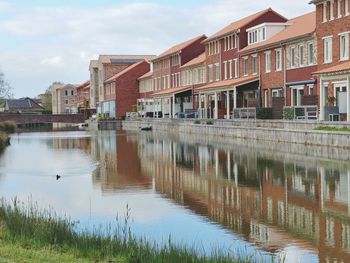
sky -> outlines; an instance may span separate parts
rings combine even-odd
[[[89,79],[89,60],[96,59],[99,54],[146,54],[157,55],[172,46],[202,34],[209,36],[235,20],[270,7],[287,18],[292,18],[315,10],[313,6],[308,4],[308,0],[285,1],[273,0],[246,1],[242,0],[97,0],[0,0],[0,70],[4,72],[8,81],[12,86],[15,97],[33,97],[44,92],[54,80],[66,83],[80,84]]]

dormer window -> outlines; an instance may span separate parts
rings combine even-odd
[[[248,43],[249,45],[266,40],[266,29],[267,28],[264,27],[260,28],[253,30],[249,32],[248,33]]]

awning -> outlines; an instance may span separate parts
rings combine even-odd
[[[295,86],[306,85],[311,84],[315,84],[316,82],[316,80],[314,79],[310,80],[308,80],[302,81],[292,82],[286,83],[287,88],[288,87]]]
[[[312,75],[318,75],[331,74],[342,73],[346,73],[350,72],[350,61],[346,62],[345,62],[338,65],[323,69],[312,73]]]
[[[163,90],[159,92],[154,93],[150,96],[155,97],[169,97],[173,95],[187,91],[192,90],[192,87],[190,86],[184,86],[182,87],[172,88]]]
[[[233,79],[222,81],[214,82],[201,87],[197,89],[196,90],[200,92],[204,92],[212,90],[221,89],[226,89],[229,87],[237,86],[242,85],[248,84],[259,80],[259,77],[255,76],[252,76],[248,77],[244,77]]]

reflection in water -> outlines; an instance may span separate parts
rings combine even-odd
[[[248,142],[236,140],[228,144],[213,144],[190,138],[173,138],[169,135],[150,133],[127,133],[118,131],[93,133],[80,132],[29,134],[13,136],[13,144],[0,159],[0,191],[5,197],[32,195],[34,200],[50,204],[84,223],[110,222],[117,213],[123,213],[126,204],[130,205],[135,222],[134,227],[138,234],[150,236],[161,241],[171,234],[176,241],[203,242],[203,248],[209,252],[211,244],[218,244],[223,247],[246,249],[250,252],[257,248],[267,254],[286,255],[286,262],[350,262],[350,163],[301,155],[266,151],[260,146],[246,146]],[[33,178],[39,174],[44,178],[58,171],[64,176],[61,185],[52,185],[52,181]],[[268,146],[277,149],[280,145]],[[35,150],[35,155],[27,154]],[[332,151],[322,150],[328,154]]]

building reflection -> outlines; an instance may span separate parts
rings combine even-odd
[[[159,136],[147,135],[139,135],[138,144],[142,170],[146,174],[154,178],[157,191],[198,213],[205,216],[242,236],[245,240],[252,242],[269,252],[281,251],[290,244],[296,244],[319,255],[320,262],[350,262],[350,164],[343,162],[327,162],[305,159],[286,159],[285,155],[278,159],[260,151],[239,148],[239,152],[234,149],[222,149],[212,146],[196,144],[186,144]]]
[[[91,136],[85,137],[70,138],[58,137],[53,138],[53,140],[48,142],[53,148],[69,150],[75,149],[83,151],[98,162],[97,168],[93,171],[92,178],[94,186],[100,188],[103,193],[113,193],[117,190],[131,188],[152,189],[152,179],[141,171],[141,162],[138,156],[138,147],[134,136],[127,135],[124,133],[113,131],[106,131],[102,132],[99,132]]]

